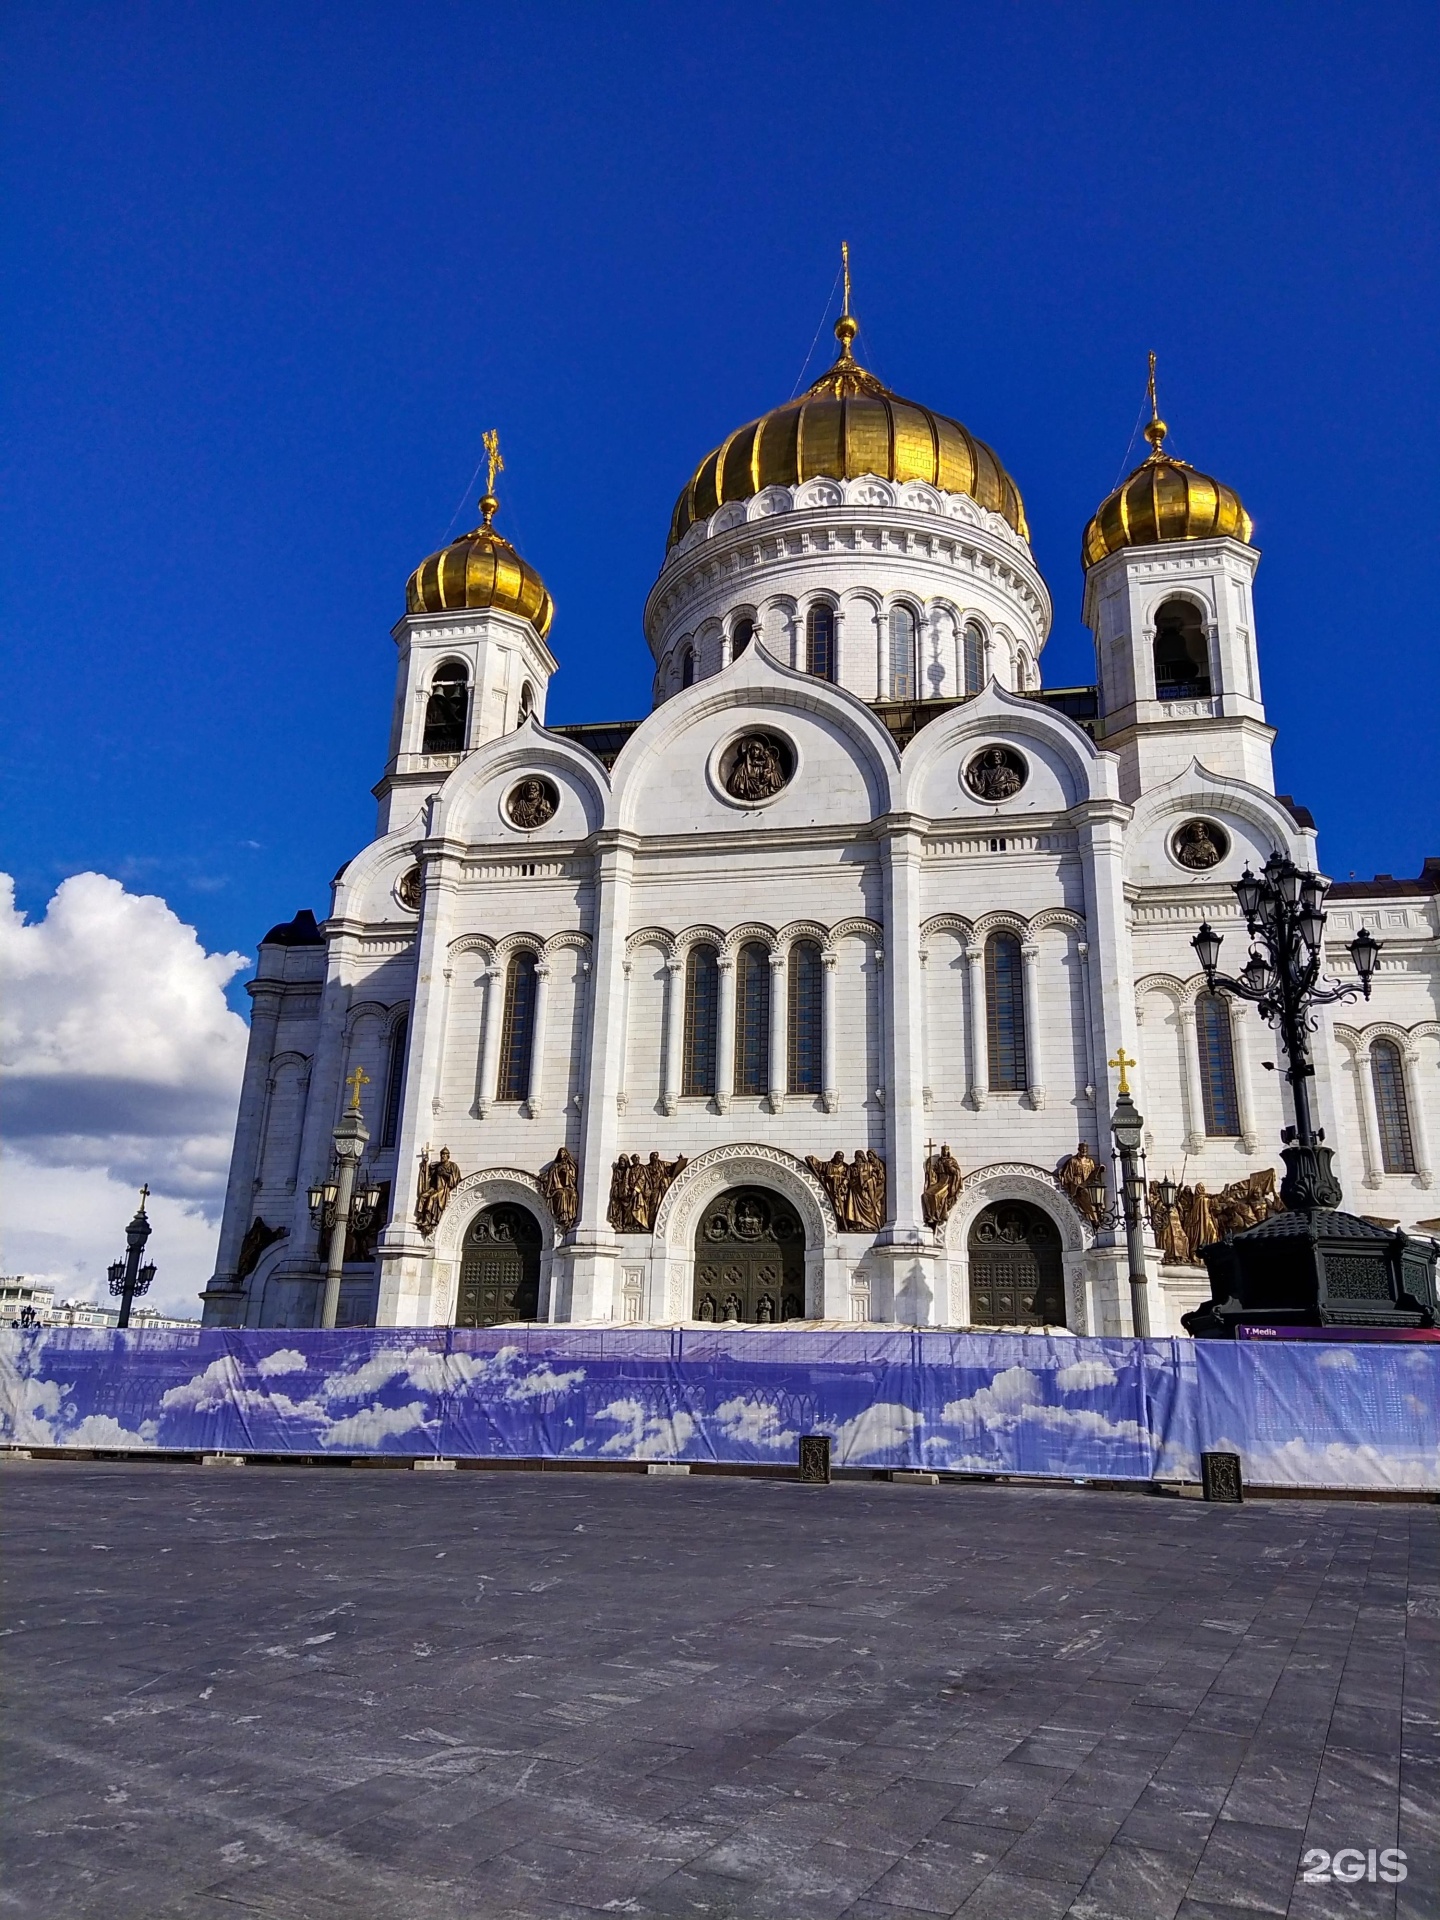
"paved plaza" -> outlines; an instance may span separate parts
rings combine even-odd
[[[3,1914],[22,1920],[239,1920],[249,1913],[293,1920],[555,1920],[600,1914],[746,1920],[916,1920],[955,1913],[995,1920],[1215,1920],[1265,1914],[1434,1918],[1440,1907],[1440,1518],[1435,1505],[1256,1500],[1236,1509],[1140,1494],[985,1485],[798,1484],[722,1477],[10,1462],[3,1469],[6,1756]],[[1301,1883],[1302,1851],[1341,1853],[1344,1872],[1397,1845],[1407,1853],[1405,1882]]]

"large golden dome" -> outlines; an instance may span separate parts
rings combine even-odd
[[[538,572],[524,560],[507,540],[493,531],[492,522],[499,503],[494,494],[494,477],[503,466],[496,443],[492,448],[487,434],[487,449],[492,457],[489,488],[479,503],[484,523],[425,560],[410,575],[406,590],[407,613],[434,612],[464,609],[496,608],[527,620],[544,640],[553,621],[554,603]]]
[[[1154,387],[1154,358],[1152,354],[1150,396],[1152,417],[1144,432],[1152,452],[1101,505],[1084,530],[1081,559],[1087,569],[1114,552],[1132,546],[1228,536],[1249,543],[1254,524],[1234,490],[1162,450],[1168,427],[1159,416]]]
[[[1029,538],[1020,492],[990,447],[974,438],[962,424],[894,394],[853,358],[852,342],[859,327],[847,311],[834,328],[841,350],[836,363],[799,398],[738,429],[702,461],[675,504],[668,544],[671,548],[694,523],[706,519],[726,502],[747,499],[773,484],[793,486],[817,476],[848,480],[870,474],[895,482],[922,481],[948,492],[967,494],[983,507],[1001,514],[1022,537]]]

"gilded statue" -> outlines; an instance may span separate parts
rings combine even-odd
[[[1098,1167],[1087,1144],[1082,1141],[1074,1152],[1063,1159],[1055,1172],[1060,1186],[1082,1217],[1093,1227],[1101,1225],[1101,1206],[1091,1185]]]
[[[861,1149],[856,1152],[852,1163],[847,1165],[843,1152],[838,1151],[826,1162],[813,1155],[806,1157],[806,1163],[825,1189],[831,1201],[841,1230],[855,1232],[878,1231],[884,1222],[886,1207],[886,1172],[883,1159],[871,1149]]]
[[[550,781],[535,777],[523,779],[513,790],[506,803],[506,811],[511,823],[523,831],[531,831],[549,822],[557,812],[558,796]]]
[[[1149,1187],[1150,1219],[1161,1251],[1163,1265],[1191,1265],[1190,1245],[1180,1219],[1177,1190],[1176,1204],[1166,1207],[1161,1197],[1160,1182],[1152,1180]]]
[[[1167,1210],[1161,1204],[1158,1181],[1150,1184],[1151,1219],[1162,1253],[1163,1265],[1196,1264],[1203,1246],[1244,1230],[1285,1209],[1278,1193],[1274,1167],[1256,1171],[1210,1195],[1202,1183],[1178,1187],[1173,1205]]]
[[[538,1177],[539,1188],[552,1215],[562,1232],[567,1232],[574,1226],[579,1210],[578,1165],[566,1147],[562,1145],[553,1160],[542,1169]]]
[[[642,1162],[639,1155],[621,1155],[614,1163],[607,1219],[614,1230],[623,1233],[642,1233],[651,1231],[661,1202],[674,1180],[687,1163],[684,1154],[669,1162],[663,1160],[657,1151],[652,1151],[647,1162]]]
[[[415,1208],[415,1223],[420,1232],[427,1238],[433,1235],[446,1208],[451,1194],[463,1177],[458,1166],[451,1157],[448,1148],[442,1147],[437,1160],[432,1164],[427,1150],[421,1156]]]
[[[926,1225],[936,1229],[944,1224],[959,1198],[963,1179],[962,1171],[948,1144],[943,1144],[938,1151],[927,1156],[924,1165],[924,1183],[922,1191],[922,1214]]]
[[[735,798],[752,801],[768,799],[786,785],[787,775],[780,748],[772,738],[758,733],[744,736],[737,744],[725,784],[728,792]]]
[[[1217,1232],[1222,1236],[1242,1231],[1285,1209],[1277,1190],[1276,1174],[1273,1167],[1256,1171],[1241,1180],[1229,1184],[1212,1198],[1211,1207]]]

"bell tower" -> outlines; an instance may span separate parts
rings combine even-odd
[[[1151,450],[1145,461],[1103,502],[1085,530],[1082,557],[1086,572],[1083,617],[1095,640],[1101,743],[1120,756],[1122,795],[1128,800],[1180,773],[1195,758],[1209,769],[1273,792],[1272,730],[1264,720],[1255,632],[1253,584],[1261,553],[1252,543],[1253,523],[1234,490],[1163,450],[1169,427],[1158,413],[1154,354],[1150,354],[1150,420],[1144,432]]]

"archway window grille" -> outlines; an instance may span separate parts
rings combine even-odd
[[[1233,1051],[1233,1039],[1229,1005],[1221,996],[1204,992],[1196,1001],[1196,1022],[1205,1131],[1209,1137],[1237,1137],[1241,1132]]]
[[[963,636],[963,665],[964,691],[968,694],[974,694],[983,690],[985,645],[983,631],[977,623],[971,621],[965,625]]]
[[[1381,1149],[1382,1166],[1385,1174],[1409,1174],[1417,1171],[1401,1050],[1394,1041],[1384,1038],[1373,1041],[1370,1052],[1370,1064]]]
[[[822,1032],[823,1010],[822,957],[819,944],[812,940],[799,940],[790,949],[788,971],[788,1091],[798,1094],[815,1094],[822,1091]]]
[[[914,612],[903,604],[891,608],[889,620],[890,660],[890,698],[897,701],[914,699],[916,690],[917,625]]]
[[[1013,932],[998,931],[990,935],[985,947],[985,966],[988,1038],[988,1084],[991,1091],[1023,1091],[1027,1085],[1027,1062],[1023,967],[1020,941]]]
[[[811,607],[807,616],[806,631],[806,667],[811,674],[829,681],[835,680],[836,660],[836,616],[834,607],[822,603]]]
[[[408,1032],[408,1016],[402,1016],[392,1029],[387,1062],[380,1142],[382,1148],[394,1146],[398,1136]]]
[[[710,946],[695,946],[690,949],[686,962],[685,987],[682,1092],[687,1097],[707,1097],[715,1094],[718,1021],[718,956]]]
[[[501,1046],[501,1058],[497,1099],[504,1101],[521,1101],[528,1097],[531,1075],[537,978],[535,953],[524,951],[512,955],[507,971]]]
[[[422,750],[426,753],[456,753],[465,751],[469,688],[469,671],[463,661],[447,660],[436,669],[427,701]]]
[[[770,967],[767,949],[758,942],[748,942],[739,951],[736,968],[736,1093],[762,1096],[769,1091],[770,1011]]]

